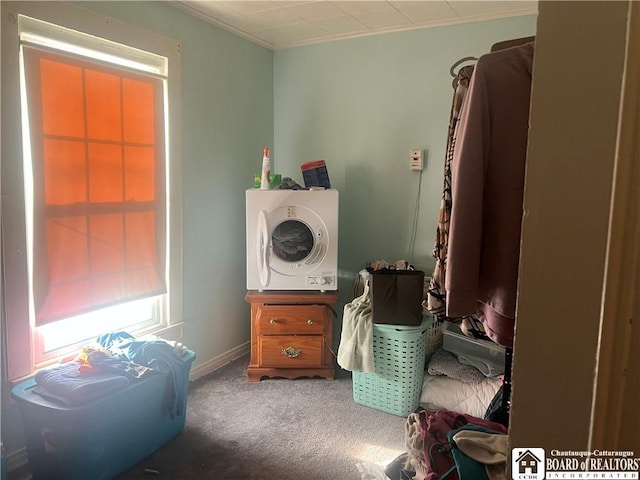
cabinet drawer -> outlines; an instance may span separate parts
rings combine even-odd
[[[321,335],[325,330],[325,316],[327,307],[322,305],[304,305],[296,306],[264,305],[259,307],[256,317],[256,330],[259,335],[285,335],[289,334],[302,335]]]
[[[260,366],[265,367],[299,367],[322,366],[322,360],[323,344],[324,340],[322,336],[269,336],[259,338],[260,362]]]

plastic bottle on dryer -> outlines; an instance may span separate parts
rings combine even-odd
[[[261,177],[260,189],[265,190],[270,189],[270,183],[269,179],[270,175],[270,158],[269,156],[270,152],[269,147],[264,147]]]

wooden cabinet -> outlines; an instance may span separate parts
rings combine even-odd
[[[251,304],[251,359],[247,372],[249,381],[258,381],[265,377],[281,377],[285,378],[312,377],[317,376],[333,380],[335,371],[332,353],[332,322],[334,314],[331,306],[337,303],[338,292],[291,292],[271,291],[267,292],[249,291],[244,299]]]

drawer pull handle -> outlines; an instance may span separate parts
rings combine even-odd
[[[300,353],[300,350],[291,346],[290,346],[285,349],[282,350],[282,354],[287,357],[289,358],[293,358],[297,357]]]
[[[312,319],[308,319],[307,321],[308,325],[313,325],[314,321]]]
[[[272,325],[278,324],[277,323],[277,321],[275,319],[271,319],[269,323]]]

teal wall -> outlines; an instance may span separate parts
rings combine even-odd
[[[299,165],[311,159],[325,159],[332,185],[340,191],[339,261],[343,299],[350,294],[358,271],[371,261],[406,259],[430,275],[434,265],[432,255],[437,217],[443,188],[443,167],[449,117],[453,92],[450,68],[459,59],[469,56],[477,57],[489,51],[492,44],[503,40],[528,36],[535,34],[535,15],[476,23],[408,31],[295,48],[274,52],[275,142],[274,156],[275,170],[302,183]],[[409,170],[409,151],[418,147],[426,151],[426,167],[421,174]],[[420,192],[415,248],[410,250],[417,193]]]

